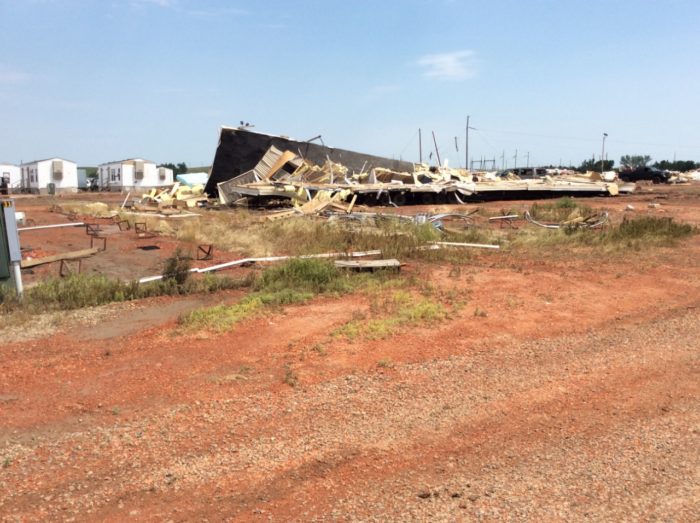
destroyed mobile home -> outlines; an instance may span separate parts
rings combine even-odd
[[[597,173],[582,174],[566,172],[533,178],[522,178],[513,173],[470,172],[466,170],[443,167],[430,167],[424,164],[416,165],[413,171],[398,171],[383,167],[374,167],[353,172],[346,166],[328,159],[320,165],[312,163],[291,150],[280,150],[272,144],[254,168],[217,185],[217,193],[222,204],[231,205],[246,199],[287,199],[303,214],[316,213],[326,207],[345,203],[344,210],[350,212],[354,203],[401,205],[407,203],[435,203],[439,202],[460,203],[474,199],[538,196],[545,194],[568,195],[616,195],[622,192],[629,192],[635,188],[602,179]]]

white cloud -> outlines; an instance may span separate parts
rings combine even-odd
[[[444,80],[459,80],[476,77],[477,73],[477,61],[475,52],[471,50],[462,50],[453,52],[425,55],[418,59],[416,64],[424,68],[423,75],[430,78],[434,78]]]

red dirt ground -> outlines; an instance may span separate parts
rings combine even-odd
[[[446,321],[408,327],[389,339],[348,341],[328,334],[371,305],[364,294],[318,299],[243,322],[227,333],[187,335],[177,331],[177,315],[203,304],[235,301],[244,291],[201,297],[148,299],[132,306],[110,305],[98,326],[61,324],[55,334],[0,344],[0,517],[7,521],[65,520],[148,521],[314,521],[631,520],[695,521],[700,507],[700,402],[700,235],[678,246],[591,259],[564,251],[525,257],[507,251],[478,253],[456,272],[451,265],[414,263],[403,270],[434,285],[434,296],[458,295],[467,302]],[[700,187],[650,187],[630,197],[588,199],[588,205],[609,209],[617,221],[631,204],[635,214],[659,214],[700,225]],[[160,251],[138,251],[128,233],[112,234],[107,251],[85,263],[97,271],[127,263],[132,277],[158,273],[161,258],[176,247],[176,242],[159,237]],[[78,229],[29,241],[47,252],[85,248],[85,232]],[[20,207],[44,223],[57,223],[39,202],[22,201]],[[488,209],[523,208],[532,202],[490,202]]]

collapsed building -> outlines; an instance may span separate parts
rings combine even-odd
[[[615,195],[633,190],[633,186],[625,186],[618,180],[592,173],[581,174],[570,171],[543,172],[542,176],[525,177],[509,171],[497,172],[479,172],[394,160],[282,137],[263,134],[244,129],[223,127],[210,175],[205,190],[210,196],[218,196],[221,203],[229,205],[240,201],[287,200],[299,206],[315,201],[350,202],[400,205],[408,203],[464,203],[469,200],[520,198],[535,198],[570,195]]]

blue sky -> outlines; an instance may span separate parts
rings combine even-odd
[[[147,0],[0,0],[0,161],[18,162],[57,155],[88,165],[137,155],[161,162],[211,163],[216,146],[219,126],[250,122],[260,131],[306,139],[321,134],[327,145],[418,161],[418,127],[423,129],[424,156],[432,149],[431,131],[435,131],[441,155],[454,166],[464,165],[464,117],[471,114],[470,157],[502,158],[512,167],[517,148],[519,165],[532,164],[578,163],[600,153],[603,132],[607,132],[606,154],[617,162],[622,154],[648,154],[657,159],[700,159],[700,1],[608,1],[314,0],[301,1]]]

